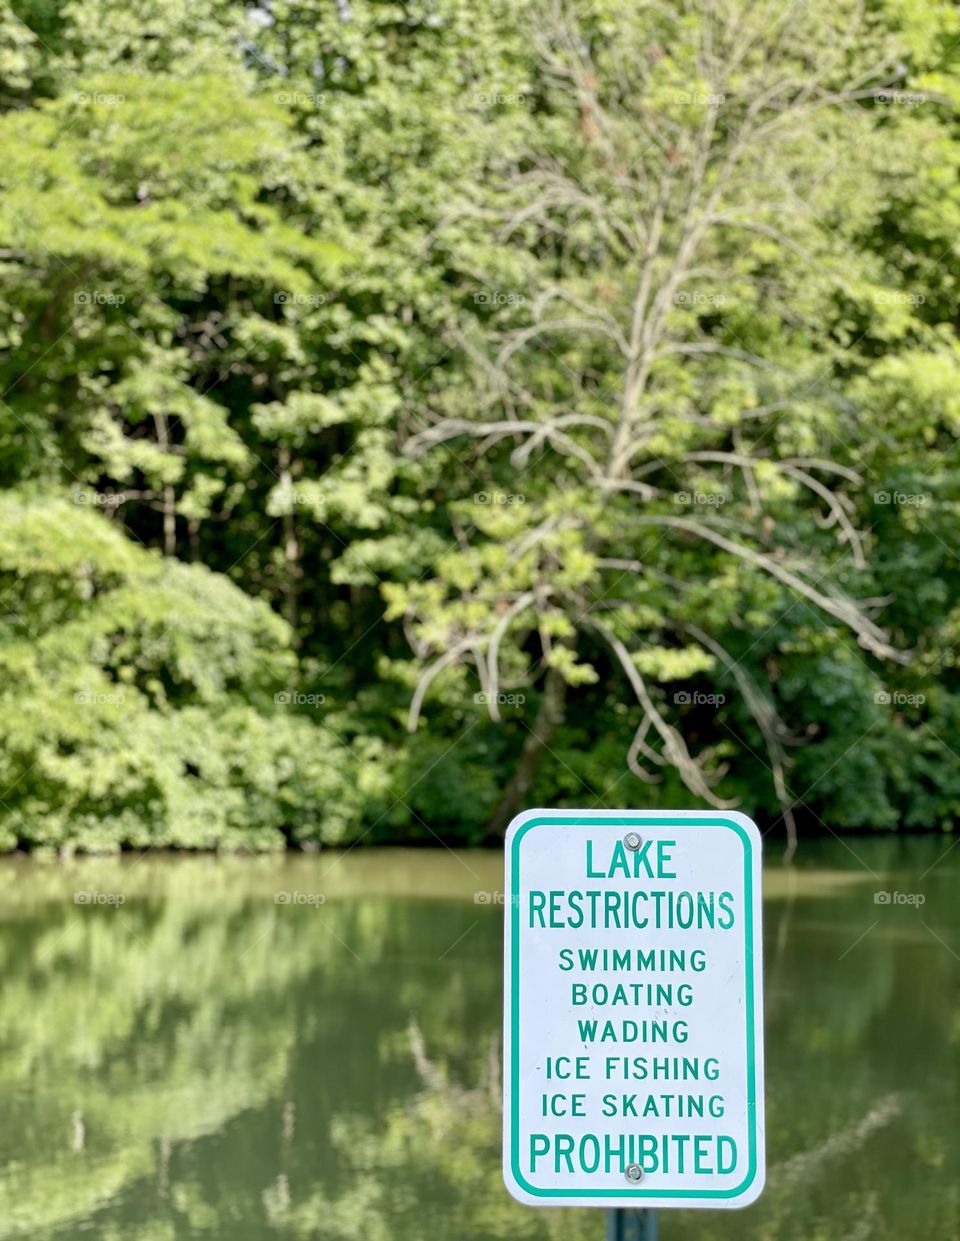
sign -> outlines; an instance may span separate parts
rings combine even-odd
[[[735,1208],[756,1200],[764,1184],[764,1137],[760,837],[751,819],[730,812],[533,810],[514,818],[506,835],[504,1091],[504,1179],[512,1196],[530,1205]]]

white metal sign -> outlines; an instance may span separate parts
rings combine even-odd
[[[760,836],[750,818],[730,812],[531,811],[516,817],[506,836],[505,937],[504,1178],[511,1195],[529,1205],[737,1208],[755,1200],[764,1184],[764,1136]]]

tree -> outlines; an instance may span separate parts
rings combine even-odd
[[[866,662],[867,680],[876,682],[878,661],[905,662],[907,656],[883,628],[872,569],[878,546],[860,512],[870,477],[864,460],[882,419],[883,381],[863,338],[889,324],[897,291],[894,264],[856,242],[881,222],[888,177],[914,175],[921,163],[910,126],[888,126],[876,101],[904,85],[903,43],[854,4],[815,4],[791,20],[778,6],[637,11],[614,1],[581,18],[562,3],[550,6],[538,29],[537,135],[519,159],[510,152],[458,206],[462,215],[481,218],[498,239],[480,268],[483,285],[496,291],[486,316],[463,315],[447,338],[460,351],[461,373],[432,392],[427,426],[407,435],[404,451],[416,459],[453,447],[479,479],[485,506],[463,502],[450,506],[460,545],[425,581],[387,589],[393,614],[405,617],[424,665],[409,715],[416,728],[427,688],[453,665],[472,664],[495,719],[502,688],[542,683],[541,708],[492,827],[501,830],[529,788],[561,714],[565,686],[587,685],[617,666],[638,706],[626,764],[645,781],[673,766],[693,797],[728,805],[715,789],[732,746],[716,733],[694,754],[698,697],[685,688],[667,702],[665,687],[703,676],[741,697],[763,742],[792,851],[796,840],[794,797],[785,778],[790,731],[779,716],[772,686],[793,650]],[[852,303],[867,322],[857,338],[846,320]],[[904,334],[920,327],[900,304]]]
[[[262,703],[252,681],[216,691],[246,712],[244,730],[284,738],[284,813],[264,812],[256,840],[493,838],[523,802],[654,798],[660,805],[739,801],[795,831],[802,815],[849,827],[952,823],[960,795],[943,747],[960,748],[953,655],[960,603],[954,551],[956,292],[946,254],[956,230],[956,13],[947,5],[816,3],[789,17],[774,3],[642,9],[606,0],[582,17],[559,1],[306,4],[294,6],[73,0],[61,6],[27,0],[0,12],[5,89],[0,102],[0,472],[14,504],[43,501],[86,540],[97,525],[165,557],[169,608],[233,608],[257,655],[285,670]],[[70,788],[51,777],[44,795],[66,815],[53,835],[67,843],[133,840],[74,820]],[[266,604],[287,626],[253,638],[246,602]],[[84,753],[120,753],[122,729],[89,736]],[[214,623],[197,641],[215,670],[224,629]],[[336,707],[274,712],[275,692]],[[44,586],[73,608],[74,585],[51,569]],[[148,837],[200,840],[153,815]],[[341,812],[334,766],[356,777]],[[104,672],[97,653],[82,656],[92,683]],[[146,719],[165,730],[159,699],[149,699]]]

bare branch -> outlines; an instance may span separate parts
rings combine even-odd
[[[502,615],[490,635],[488,649],[489,678],[488,701],[488,709],[491,719],[499,722],[500,714],[496,700],[499,693],[499,650],[502,639],[513,620],[536,601],[536,594],[532,590],[522,594]]]
[[[458,662],[462,653],[475,645],[476,637],[470,636],[451,647],[426,668],[419,678],[409,709],[407,726],[409,733],[416,730],[424,698],[430,685],[439,673]]]
[[[665,515],[643,515],[635,519],[644,524],[669,526],[695,535],[763,570],[807,599],[851,629],[856,635],[860,644],[877,656],[905,663],[909,657],[890,645],[884,632],[863,614],[855,602],[843,596],[826,594],[800,577],[783,563],[766,554],[734,541],[704,523],[690,519]]]
[[[687,624],[682,627],[725,665],[735,680],[761,732],[770,762],[775,791],[787,831],[788,842],[786,860],[791,859],[797,848],[796,820],[793,811],[794,802],[789,793],[785,779],[786,756],[782,744],[786,731],[773,706],[739,662],[717,641],[696,625]]]
[[[729,808],[737,803],[717,798],[707,783],[700,765],[690,754],[680,733],[664,719],[651,699],[644,680],[625,646],[607,626],[596,620],[588,622],[601,633],[617,657],[645,713],[660,736],[664,747],[663,755],[677,770],[686,786],[695,794],[717,808]],[[652,755],[640,736],[640,740],[635,736],[634,741],[648,758]]]

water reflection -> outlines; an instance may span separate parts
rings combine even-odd
[[[603,1215],[589,1211],[531,1210],[508,1199],[499,1173],[501,859],[492,853],[360,852],[285,859],[158,859],[52,864],[11,860],[0,867],[0,951],[5,982],[0,1002],[0,1103],[3,1109],[0,1238],[170,1239],[191,1237],[411,1239],[600,1238]],[[771,871],[766,885],[768,1189],[758,1205],[737,1213],[662,1213],[663,1238],[882,1238],[921,1235],[931,1241],[958,1237],[957,1119],[960,1114],[960,932],[957,900],[960,848],[937,864],[949,841],[858,841],[855,857],[837,843],[808,848],[793,874]],[[874,904],[877,890],[923,894],[924,904]]]

